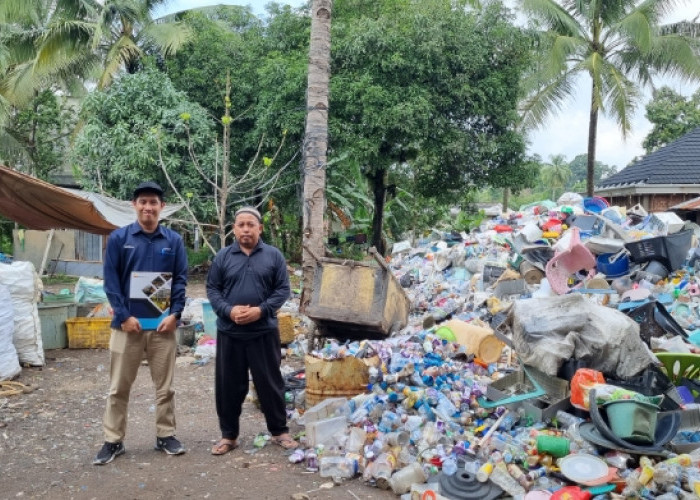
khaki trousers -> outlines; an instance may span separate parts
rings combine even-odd
[[[174,435],[176,426],[175,417],[174,391],[171,387],[174,373],[177,343],[174,332],[165,334],[154,331],[144,331],[139,334],[131,334],[115,329],[111,329],[110,348],[111,359],[110,366],[110,387],[103,422],[103,427],[106,441],[111,443],[123,441],[126,432],[129,394],[142,360],[147,360],[156,391],[156,435],[161,438]]]

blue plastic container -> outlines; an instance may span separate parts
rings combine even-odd
[[[583,205],[584,209],[588,212],[598,214],[605,210],[609,205],[606,200],[600,197],[587,197],[583,199]]]
[[[607,278],[614,278],[622,276],[628,273],[629,269],[629,259],[626,253],[618,256],[618,253],[605,253],[598,256],[596,260],[596,265],[597,271],[605,274]],[[617,256],[616,260],[611,262],[611,259]]]
[[[216,322],[217,317],[209,301],[207,301],[202,303],[203,314],[204,332],[207,336],[208,335],[213,338],[216,338],[217,331]]]

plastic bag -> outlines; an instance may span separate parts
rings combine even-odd
[[[103,303],[108,301],[104,288],[103,280],[83,277],[81,276],[75,286],[75,299],[77,303]]]
[[[572,405],[580,409],[588,410],[588,393],[593,386],[606,383],[602,372],[587,368],[582,368],[578,369],[571,380],[571,393],[570,400]]]

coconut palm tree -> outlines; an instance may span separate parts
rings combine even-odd
[[[541,125],[548,115],[560,109],[564,101],[574,95],[578,75],[585,74],[591,81],[588,139],[587,194],[593,196],[594,171],[598,119],[600,110],[615,118],[624,136],[630,131],[633,113],[641,98],[640,87],[650,83],[655,75],[666,75],[692,79],[700,79],[699,39],[687,36],[698,31],[690,29],[687,22],[682,24],[683,29],[660,25],[661,20],[679,2],[671,0],[521,0],[523,9],[545,30],[538,41],[541,45],[538,52],[542,57],[536,70],[526,85],[529,95],[524,104],[523,122],[525,127]]]
[[[96,81],[99,89],[108,86],[120,70],[134,72],[138,68],[140,58],[146,53],[158,53],[164,56],[174,53],[192,37],[190,28],[179,22],[155,23],[150,14],[152,8],[168,0],[1,0],[0,5],[0,151],[21,147],[3,127],[13,109],[20,109],[28,103],[43,89],[66,90],[73,96],[86,80]]]
[[[52,2],[37,0],[9,0],[0,7],[0,22],[9,34],[0,39],[0,93],[15,103],[25,102],[38,87],[45,86],[54,79],[65,79],[73,77],[96,78],[99,88],[107,87],[121,69],[132,73],[137,69],[139,61],[145,52],[157,52],[164,56],[172,54],[190,40],[192,33],[189,27],[179,22],[155,23],[150,14],[153,7],[168,0],[56,0]],[[16,57],[2,68],[2,46]]]
[[[564,155],[559,154],[550,156],[550,162],[543,167],[541,171],[541,176],[544,183],[552,188],[552,199],[556,201],[556,189],[563,189],[566,185],[571,175],[571,171]]]
[[[330,41],[332,0],[313,0],[311,6],[311,30],[309,54],[307,93],[307,113],[304,146],[304,163],[303,244],[302,260],[304,286],[300,306],[302,312],[309,303],[315,266],[315,256],[324,257],[324,213],[326,209],[325,189],[326,185],[326,170],[328,135],[328,117],[330,62]]]
[[[193,33],[188,26],[180,22],[155,22],[149,14],[155,6],[166,2],[169,0],[106,0],[96,23],[92,43],[102,56],[102,72],[98,81],[98,88],[103,88],[109,85],[119,71],[123,69],[133,74],[138,68],[140,58],[149,50],[167,56],[175,53],[192,38]]]

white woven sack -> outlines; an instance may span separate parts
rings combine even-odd
[[[33,366],[44,366],[44,352],[37,303],[40,297],[42,285],[32,263],[24,261],[17,261],[10,264],[0,264],[0,284],[6,285],[10,291],[14,313],[14,330],[13,341],[20,363],[26,363]]]
[[[10,291],[7,286],[0,284],[0,380],[10,380],[16,377],[21,371],[17,353],[13,343],[14,321],[14,311]]]

